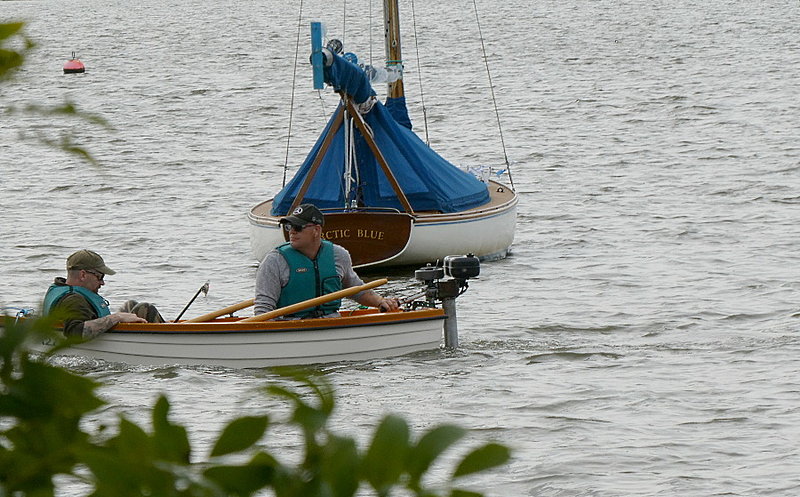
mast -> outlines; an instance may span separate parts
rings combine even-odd
[[[402,59],[400,35],[398,0],[384,0],[385,45],[386,44],[385,50],[387,59],[387,66],[398,65],[402,66]],[[404,97],[404,90],[402,78],[388,84],[387,98],[399,98]]]

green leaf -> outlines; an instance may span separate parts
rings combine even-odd
[[[169,424],[168,417],[170,406],[168,399],[163,395],[160,395],[155,404],[152,411],[152,420],[153,426],[156,431],[165,429]]]
[[[34,45],[23,33],[22,29],[25,23],[19,22],[11,23],[0,23],[0,80],[4,80],[10,77],[13,71],[19,69],[24,63],[26,53],[30,51]],[[24,49],[20,52],[3,48],[7,40],[13,37],[18,37],[23,41]]]
[[[57,367],[24,358],[21,362],[22,378],[12,382],[7,395],[0,397],[0,414],[33,419],[47,419],[53,416],[72,419],[76,419],[104,404],[93,393],[99,384],[90,379],[79,376]]]
[[[379,494],[383,494],[390,488],[398,482],[405,465],[406,456],[409,450],[409,429],[405,420],[399,416],[389,415],[384,418],[377,429],[363,463],[365,478]]]
[[[120,422],[118,435],[110,441],[112,447],[118,450],[126,449],[123,454],[128,461],[144,462],[152,460],[152,454],[150,441],[147,433],[134,423],[124,418],[120,418]]]
[[[479,472],[505,464],[510,458],[510,450],[505,446],[493,443],[489,443],[467,454],[457,467],[453,475],[454,478]]]
[[[98,166],[100,163],[85,149],[81,147],[69,144],[61,145],[62,150],[68,153],[76,156],[81,159],[86,161],[95,166]]]
[[[307,436],[318,431],[326,424],[328,417],[324,412],[305,402],[299,394],[289,389],[274,385],[267,388],[267,392],[273,395],[287,399],[294,405],[291,421],[304,429]]]
[[[161,395],[154,406],[152,416],[153,430],[153,445],[156,457],[163,460],[175,463],[184,464],[189,464],[191,457],[191,448],[186,429],[182,426],[170,423],[168,416],[170,407],[169,402],[165,396]]]
[[[106,486],[111,486],[115,485],[122,489],[129,487],[134,487],[138,478],[138,472],[118,454],[127,451],[126,447],[106,448],[91,447],[89,450],[84,451],[81,455],[82,462],[90,469],[94,480],[98,485],[102,482]]]
[[[14,371],[15,357],[25,351],[20,347],[25,341],[26,335],[26,331],[23,326],[15,323],[15,319],[9,316],[3,315],[3,333],[0,333],[0,358],[2,366],[2,377],[5,382],[11,380]]]
[[[441,425],[430,430],[419,440],[416,446],[412,448],[409,454],[407,467],[409,475],[411,476],[411,484],[416,488],[423,474],[428,470],[430,466],[442,453],[466,434],[466,430],[453,425]]]
[[[241,466],[213,466],[204,471],[204,476],[215,483],[225,491],[225,495],[232,496],[249,496],[271,483],[275,472],[275,462],[273,458],[263,454],[255,457],[248,464]]]
[[[350,438],[339,437],[331,435],[329,443],[324,447],[322,465],[322,479],[329,485],[332,497],[349,497],[354,495],[359,486],[359,455],[355,441]]]
[[[461,489],[453,489],[450,493],[450,497],[484,497],[484,494],[465,490]]]
[[[226,426],[211,452],[211,457],[220,456],[244,450],[250,447],[262,438],[268,426],[269,420],[268,416],[251,416],[249,417],[242,417],[234,420]]]
[[[12,36],[21,30],[25,23],[19,22],[10,23],[0,24],[0,40],[4,40]]]
[[[332,387],[324,378],[314,375],[311,371],[287,367],[271,368],[277,375],[301,383],[313,393],[316,399],[316,405],[305,401],[302,396],[293,390],[274,384],[267,388],[268,393],[290,400],[294,406],[292,421],[302,427],[307,434],[319,431],[326,423],[335,407],[335,401]]]

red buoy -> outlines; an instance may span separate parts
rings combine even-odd
[[[75,57],[75,52],[72,52],[72,58],[64,64],[63,70],[65,74],[74,73],[85,73],[85,67],[83,63]]]

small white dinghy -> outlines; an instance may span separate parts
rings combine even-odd
[[[467,279],[479,275],[479,263],[476,256],[447,256],[444,267],[427,267],[416,271],[416,277],[426,285],[425,290],[405,301],[404,310],[385,313],[370,309],[343,311],[341,317],[291,320],[269,320],[277,317],[351,295],[387,283],[385,278],[248,318],[234,317],[232,313],[253,305],[253,299],[186,321],[159,323],[122,323],[92,340],[75,344],[57,351],[58,355],[81,356],[136,365],[207,365],[237,368],[255,368],[286,365],[302,365],[382,358],[438,349],[443,345],[454,349],[458,344],[455,305],[455,298],[467,289]],[[55,339],[49,338],[34,344],[35,351],[44,352],[57,344]]]

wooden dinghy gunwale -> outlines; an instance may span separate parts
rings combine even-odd
[[[376,310],[358,310],[346,313],[340,317],[291,320],[282,320],[258,322],[240,322],[241,318],[222,318],[207,322],[187,323],[183,322],[173,323],[121,323],[106,333],[119,334],[190,334],[231,333],[293,332],[381,325],[443,319],[447,317],[443,309],[421,309],[413,311],[381,313]]]

